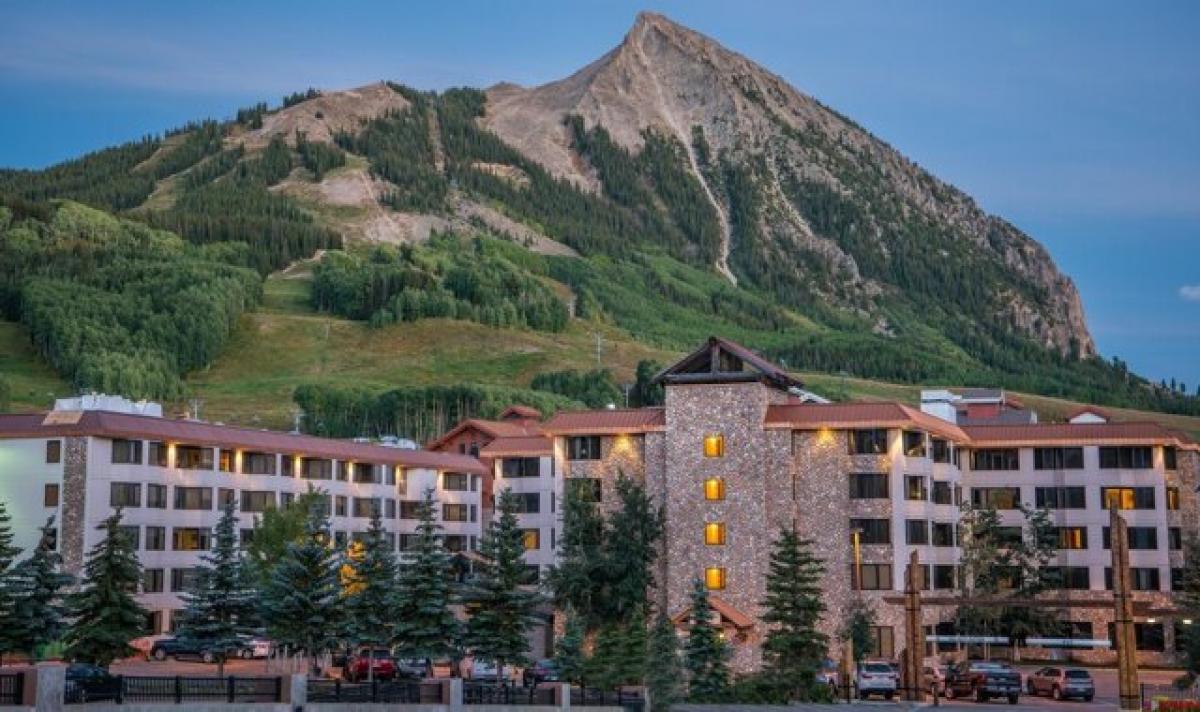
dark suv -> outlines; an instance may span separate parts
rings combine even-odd
[[[993,662],[972,661],[951,666],[947,674],[945,685],[945,695],[947,699],[974,697],[977,702],[985,702],[992,698],[1005,697],[1011,705],[1017,704],[1020,692],[1021,677],[1019,673],[1006,664]]]

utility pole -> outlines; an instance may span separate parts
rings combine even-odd
[[[920,596],[921,584],[921,573],[918,552],[914,549],[910,554],[910,559],[906,569],[905,602],[905,623],[907,644],[904,659],[904,674],[905,682],[904,699],[911,701],[919,701],[923,699],[922,691],[924,646]]]
[[[1136,655],[1136,644],[1133,617],[1132,585],[1129,564],[1127,524],[1118,511],[1118,500],[1109,501],[1110,513],[1110,534],[1114,597],[1114,629],[1118,660],[1119,710],[1141,710],[1141,704],[1138,686],[1138,675]]]

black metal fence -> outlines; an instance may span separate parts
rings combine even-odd
[[[93,681],[77,682],[68,679],[65,692],[65,702],[70,705],[96,701],[110,701],[118,703],[169,703],[178,704],[191,701],[269,703],[282,701],[282,677],[184,677],[118,676],[102,683]]]
[[[524,687],[509,683],[499,684],[495,682],[472,680],[463,680],[463,705],[555,705],[555,694],[553,687]]]
[[[571,706],[619,706],[630,712],[643,712],[645,705],[645,699],[640,689],[625,689],[607,690],[592,688],[571,688]]]
[[[353,683],[337,680],[311,679],[307,680],[307,697],[309,702],[385,703],[402,704],[439,704],[441,700],[441,688],[439,684],[429,684],[413,681],[375,681]]]
[[[25,677],[25,672],[13,672],[9,673],[0,673],[0,706],[14,706],[21,705],[24,687]]]

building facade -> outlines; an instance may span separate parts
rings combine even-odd
[[[475,457],[437,453],[161,417],[161,411],[110,397],[61,400],[48,414],[0,415],[0,495],[12,516],[17,545],[28,551],[37,543],[37,529],[53,514],[57,542],[67,573],[80,572],[86,552],[103,537],[97,526],[119,506],[145,572],[139,600],[152,614],[151,631],[171,630],[175,612],[183,607],[179,594],[189,586],[200,557],[211,545],[211,534],[225,503],[235,502],[243,544],[252,536],[255,519],[268,509],[287,506],[311,487],[327,497],[335,546],[343,546],[367,530],[372,513],[378,510],[392,545],[402,552],[416,529],[416,503],[430,490],[436,499],[446,548],[464,554],[477,548],[482,529],[483,466]]]

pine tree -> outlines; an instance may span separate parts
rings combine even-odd
[[[56,535],[53,514],[40,529],[41,536],[32,554],[13,568],[14,594],[13,648],[26,653],[32,660],[44,644],[60,640],[65,632],[65,610],[62,599],[62,589],[72,583],[72,577],[61,572],[62,559],[54,547]]]
[[[14,638],[16,622],[14,605],[16,581],[13,572],[13,565],[22,550],[13,545],[14,536],[10,525],[11,517],[7,512],[6,503],[0,499],[0,664],[3,664],[4,653],[14,651],[16,642]]]
[[[582,684],[585,678],[586,660],[584,652],[585,631],[582,619],[572,611],[565,611],[566,621],[563,634],[556,643],[553,657],[559,677],[564,681],[578,684]]]
[[[321,503],[315,502],[309,506],[304,535],[301,541],[288,543],[281,558],[275,566],[261,594],[261,615],[272,638],[279,644],[304,651],[311,658],[314,674],[319,674],[318,656],[335,644],[340,624],[340,606],[336,556],[331,546],[327,508]]]
[[[827,654],[828,638],[816,628],[825,607],[822,600],[820,581],[824,572],[823,564],[811,553],[811,542],[802,539],[792,530],[782,529],[773,546],[766,581],[766,596],[760,605],[766,610],[761,619],[770,626],[762,646],[769,673],[786,682],[794,699],[808,699],[815,683],[815,676]]]
[[[680,664],[678,637],[674,625],[665,613],[659,613],[650,632],[647,647],[645,680],[651,703],[651,712],[668,712],[672,704],[682,701],[682,672]]]
[[[1195,620],[1200,618],[1200,538],[1190,535],[1184,544],[1183,558],[1182,583],[1176,599],[1180,609],[1180,617]],[[1183,650],[1186,684],[1193,684],[1200,674],[1200,624],[1194,623],[1183,628]]]
[[[463,601],[469,614],[464,643],[481,659],[495,662],[498,671],[503,671],[506,665],[528,665],[526,654],[530,648],[526,632],[537,622],[535,613],[541,599],[537,593],[522,585],[525,569],[523,536],[517,520],[517,497],[511,490],[505,489],[499,498],[497,517],[490,525],[483,538],[475,577],[469,581],[463,593]]]
[[[606,590],[609,599],[603,610],[606,620],[624,625],[629,622],[632,616],[642,615],[644,633],[644,614],[649,590],[654,584],[653,565],[658,553],[657,544],[664,532],[664,516],[661,508],[654,505],[643,486],[619,473],[615,488],[620,506],[609,517],[603,550],[606,564]]]
[[[194,587],[182,595],[185,604],[178,632],[180,638],[193,643],[201,650],[211,652],[218,666],[218,675],[223,677],[225,656],[239,644],[239,636],[253,633],[257,617],[255,609],[255,590],[248,585],[251,579],[238,544],[237,521],[233,502],[228,502],[214,530],[214,545],[212,550],[201,557],[201,565],[197,567]]]
[[[688,689],[690,701],[702,703],[719,701],[729,686],[728,662],[730,651],[713,619],[713,611],[709,602],[708,593],[703,581],[697,577],[693,585],[688,637],[685,647],[684,666],[688,673]]]
[[[90,551],[84,566],[84,586],[67,598],[67,607],[72,623],[66,635],[67,655],[72,659],[106,667],[114,660],[132,656],[137,652],[128,642],[144,633],[148,612],[133,598],[142,577],[142,569],[131,538],[121,529],[122,513],[119,507],[97,527],[105,536]]]
[[[417,508],[418,521],[413,545],[406,553],[400,565],[393,615],[395,622],[394,637],[399,655],[404,658],[427,660],[430,664],[434,660],[447,657],[457,658],[459,647],[460,625],[451,608],[453,597],[450,573],[452,559],[439,540],[440,525],[436,521],[437,509],[432,490],[427,490]]]
[[[852,645],[853,657],[855,665],[860,664],[865,657],[872,643],[871,628],[875,625],[876,613],[869,600],[857,595],[851,602],[850,606],[847,610],[838,634],[840,639],[844,642],[848,642]]]
[[[603,553],[603,546],[607,536],[605,522],[595,502],[578,487],[567,487],[563,504],[563,534],[560,545],[561,551],[558,564],[551,569],[547,581],[559,609],[571,609],[581,621],[585,631],[594,629],[603,620],[599,610],[602,606],[600,590],[607,574],[606,558]]]
[[[393,638],[395,625],[395,613],[392,609],[396,595],[396,559],[382,526],[380,514],[377,510],[372,512],[369,528],[362,542],[362,555],[353,564],[354,591],[345,599],[345,612],[351,639],[360,645],[381,646],[389,644]],[[368,666],[368,679],[373,680],[373,664]]]

